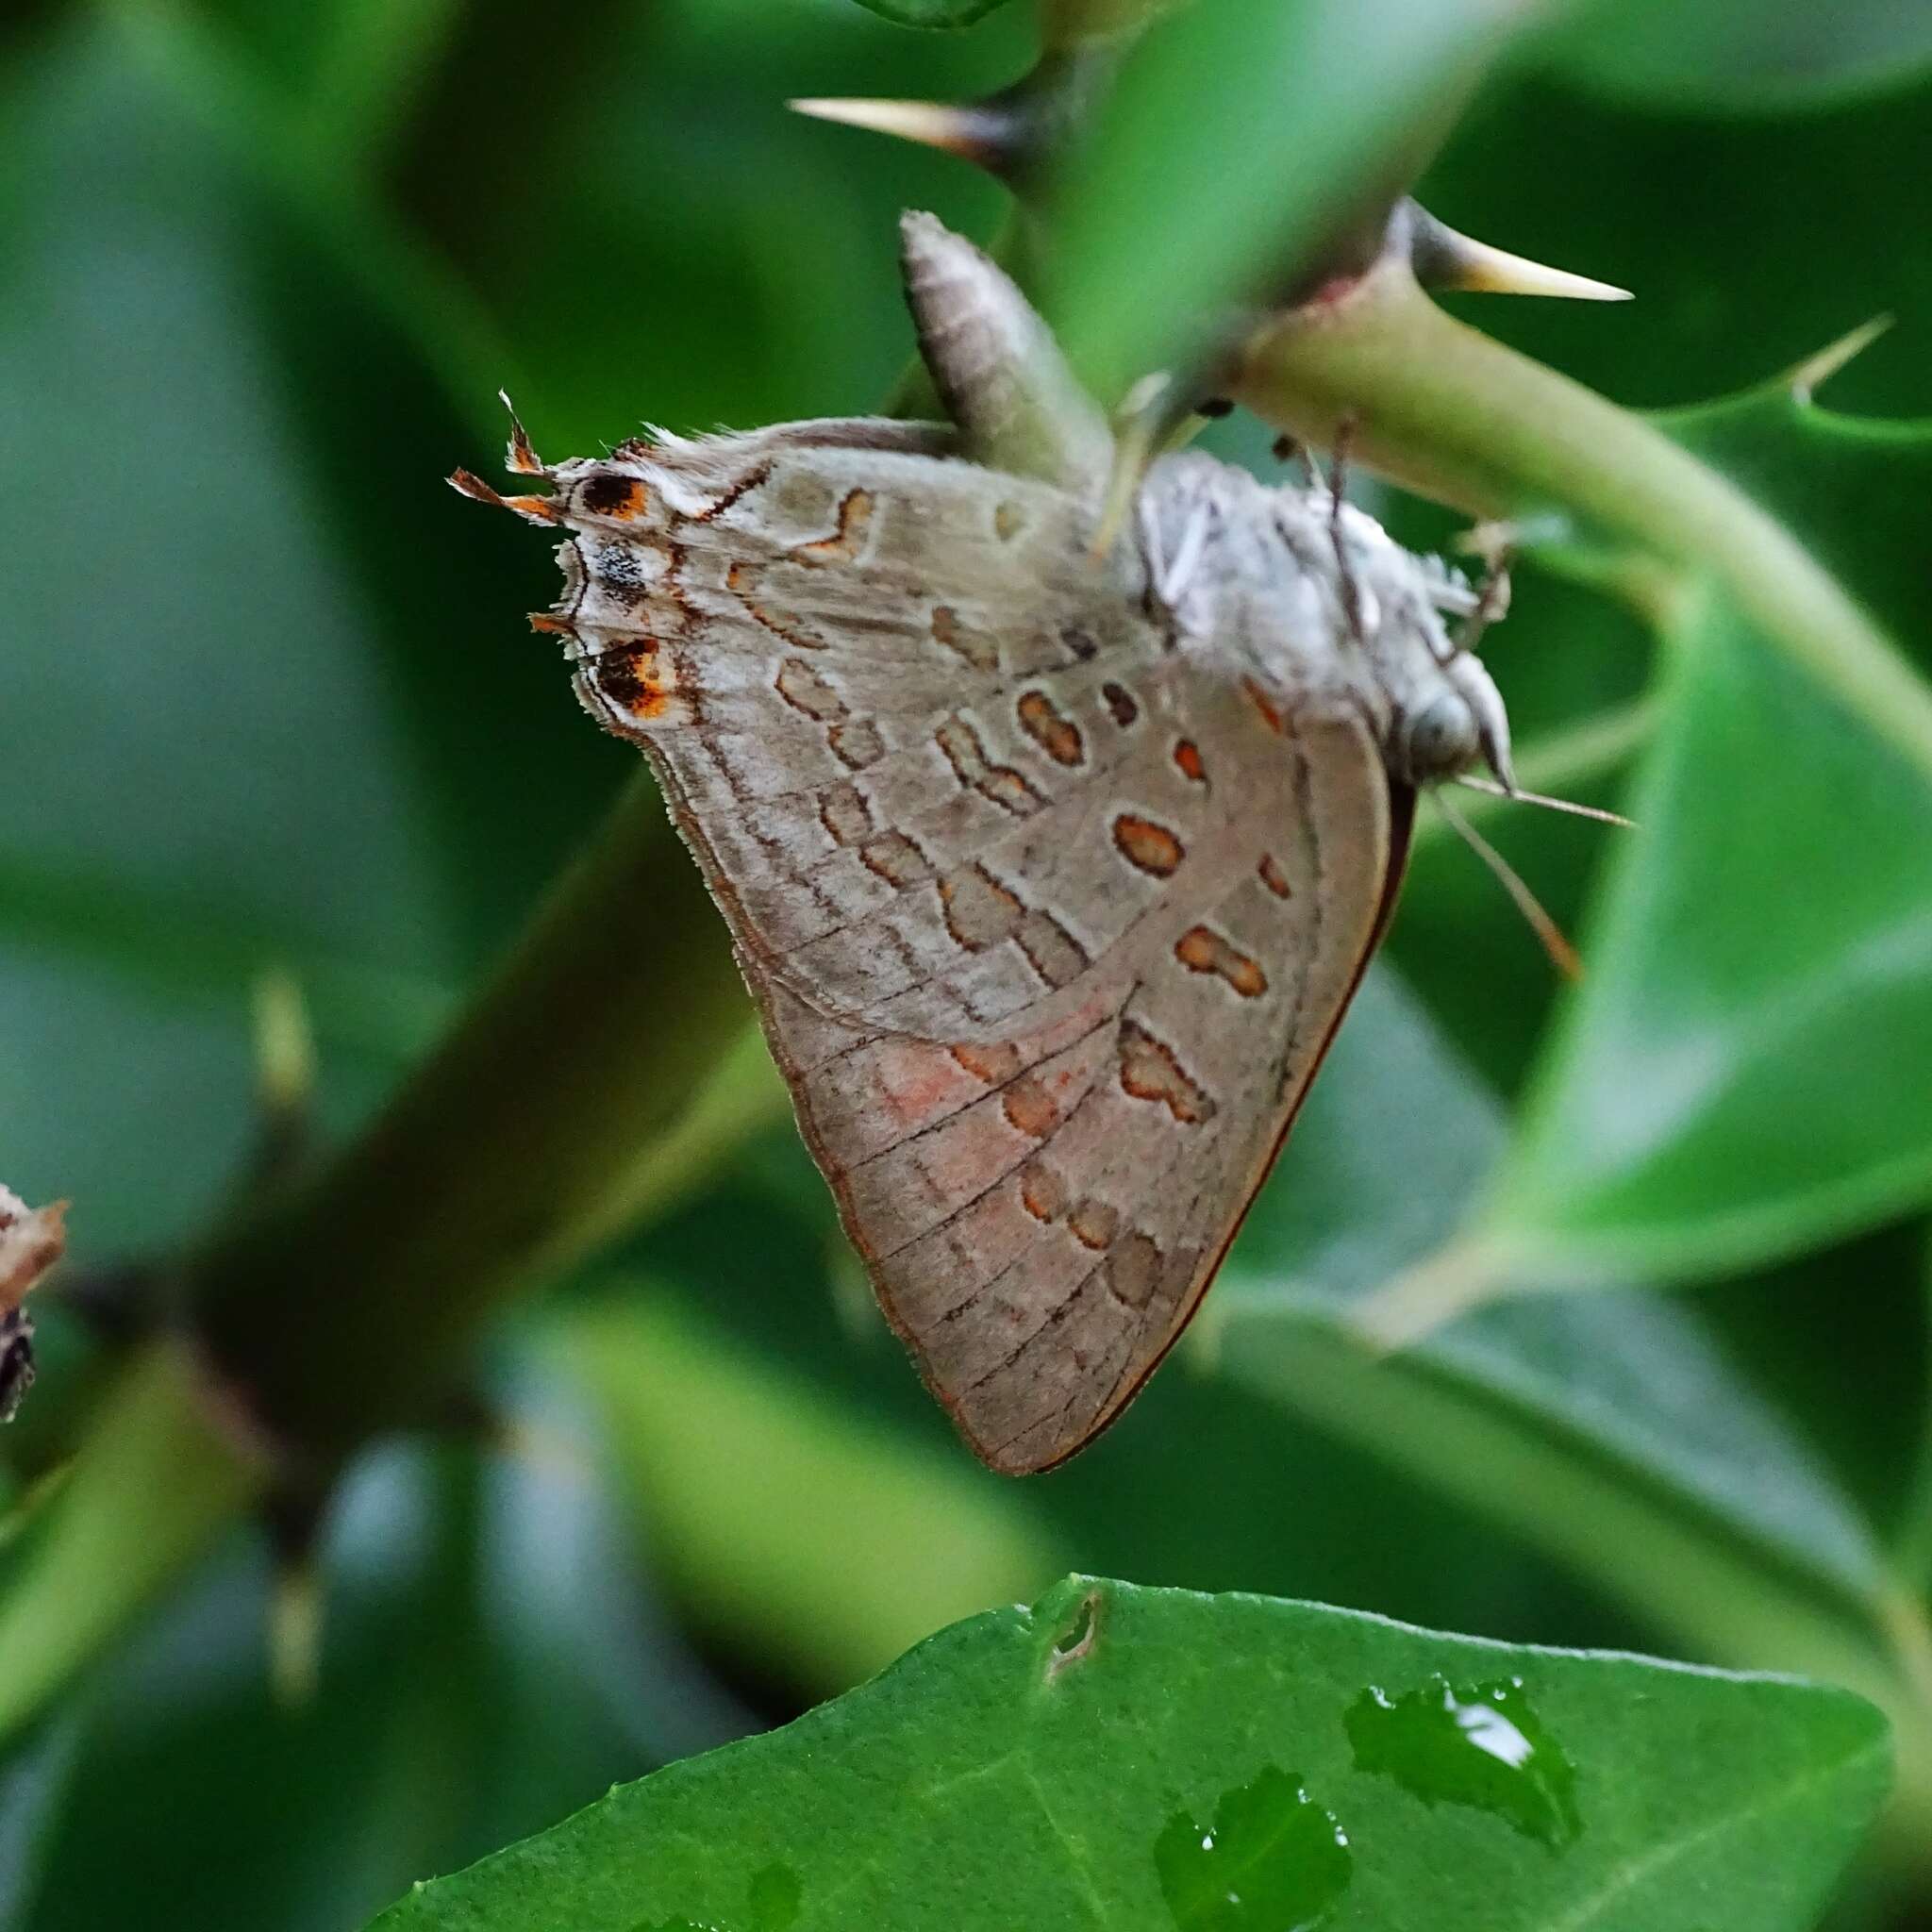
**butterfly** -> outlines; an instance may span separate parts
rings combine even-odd
[[[562,532],[563,597],[532,625],[563,637],[582,705],[603,727],[640,745],[723,913],[808,1141],[890,1321],[974,1451],[998,1471],[1027,1474],[1063,1462],[1121,1414],[1192,1316],[1282,1143],[1391,914],[1420,787],[1485,764],[1509,786],[1507,717],[1493,683],[1443,621],[1477,613],[1471,587],[1319,484],[1277,489],[1204,454],[1165,455],[1147,467],[1117,536],[1102,525],[1117,442],[1039,316],[993,261],[926,214],[902,222],[905,289],[945,425],[835,418],[691,439],[658,432],[599,458],[543,464],[513,418],[508,466],[548,489],[508,498],[460,470],[457,489]]]

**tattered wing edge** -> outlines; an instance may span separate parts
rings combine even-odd
[[[34,1210],[4,1186],[0,1186],[0,1321],[15,1315],[29,1293],[62,1257],[65,1246],[64,1218],[69,1204],[62,1200]]]

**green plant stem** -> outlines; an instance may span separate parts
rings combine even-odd
[[[1575,537],[1629,546],[1678,569],[1684,580],[1715,575],[1767,637],[1790,653],[1835,699],[1932,774],[1932,692],[1831,577],[1773,516],[1641,418],[1454,320],[1424,295],[1404,264],[1387,260],[1341,298],[1288,315],[1251,341],[1231,388],[1238,399],[1280,426],[1324,448],[1350,424],[1352,451],[1374,470],[1425,495],[1480,515],[1526,523],[1552,516]]]
[[[224,1410],[191,1349],[172,1339],[148,1344],[128,1361],[97,1409],[85,1445],[56,1488],[42,1497],[6,1551],[0,1601],[0,1738],[27,1722],[123,1630],[133,1612],[202,1556],[268,1481],[270,1459],[240,1416]]]
[[[692,1097],[745,1029],[745,1007],[723,928],[646,776],[639,774],[489,989],[369,1128],[314,1180],[222,1232],[185,1268],[185,1311],[197,1337],[145,1345],[97,1405],[73,1464],[29,1510],[0,1564],[0,1738],[25,1723],[272,1488],[295,1482],[318,1492],[342,1460],[378,1431],[422,1418],[463,1374],[478,1329],[508,1298],[590,1252],[655,1185],[658,1152],[673,1149],[681,1174],[692,1157]],[[751,1058],[743,1074],[754,1113],[762,1082]]]
[[[676,850],[655,790],[641,773],[491,986],[372,1125],[316,1181],[222,1235],[189,1265],[189,1303],[210,1355],[268,1434],[326,1473],[376,1431],[421,1418],[461,1373],[480,1324],[522,1287],[573,1264],[613,1228],[614,1206],[637,1194],[640,1169],[744,1026],[745,1004],[723,928],[687,856]]]

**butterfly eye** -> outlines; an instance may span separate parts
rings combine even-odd
[[[1480,750],[1476,722],[1468,704],[1457,694],[1442,691],[1407,721],[1402,753],[1408,776],[1417,784],[1456,774],[1474,762]]]

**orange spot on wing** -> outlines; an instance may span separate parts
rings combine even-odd
[[[1022,1076],[1009,1085],[1003,1097],[1003,1108],[1007,1121],[1017,1131],[1034,1139],[1044,1139],[1059,1125],[1059,1109],[1053,1096],[1041,1082],[1030,1076]]]
[[[963,624],[953,607],[938,604],[931,611],[929,623],[930,633],[936,642],[958,655],[977,671],[992,671],[998,669],[999,656],[997,641]]]
[[[655,640],[643,640],[631,644],[614,645],[596,658],[588,673],[602,696],[634,719],[647,723],[661,717],[667,710],[675,678],[668,666],[659,661]]]
[[[1113,835],[1117,849],[1139,870],[1159,878],[1173,875],[1185,855],[1181,842],[1172,831],[1138,814],[1123,813],[1114,821]]]
[[[1016,708],[1024,730],[1057,762],[1064,766],[1076,766],[1084,760],[1084,743],[1079,728],[1058,708],[1049,695],[1042,691],[1030,690],[1021,694]]]
[[[869,870],[897,889],[904,889],[933,877],[933,868],[926,853],[911,839],[895,830],[888,830],[869,840],[860,849],[859,857]]]
[[[1223,936],[1201,924],[1189,929],[1175,944],[1175,957],[1192,972],[1216,974],[1243,997],[1257,997],[1267,991],[1268,979],[1257,962],[1235,947]]]
[[[1131,1097],[1163,1104],[1177,1123],[1198,1125],[1213,1118],[1217,1104],[1186,1073],[1173,1050],[1134,1021],[1124,1021],[1119,1038],[1121,1086]]]
[[[981,1047],[972,1043],[958,1043],[950,1048],[951,1057],[962,1069],[987,1085],[999,1085],[1014,1077],[1020,1067],[1019,1048],[1008,1043]]]
[[[1043,1160],[1036,1158],[1020,1171],[1021,1198],[1025,1210],[1036,1220],[1051,1224],[1066,1209],[1069,1190],[1062,1176]]]
[[[1089,1196],[1076,1205],[1068,1217],[1067,1225],[1083,1246],[1096,1252],[1105,1250],[1112,1241],[1118,1230],[1120,1218],[1117,1208],[1103,1201]]]
[[[1191,781],[1205,784],[1208,778],[1204,761],[1197,746],[1192,741],[1183,739],[1176,743],[1173,756],[1176,767]]]
[[[873,493],[859,488],[849,491],[838,506],[836,534],[793,547],[791,555],[799,560],[813,565],[829,565],[856,559],[874,514]]]
[[[1024,909],[1020,899],[976,861],[941,879],[938,886],[945,925],[955,941],[967,950],[977,953],[1011,936],[1020,924]]]

